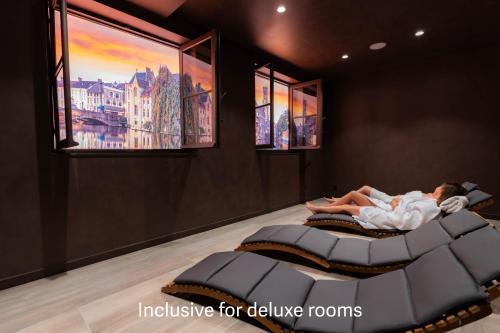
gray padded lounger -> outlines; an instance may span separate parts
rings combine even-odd
[[[379,238],[389,237],[406,233],[409,232],[396,229],[367,229],[360,225],[351,215],[345,214],[339,214],[319,213],[309,216],[303,225],[320,228],[340,228],[349,231],[354,231],[369,236]],[[482,208],[492,205],[494,202],[491,194],[475,189],[465,194],[469,200],[469,204],[467,208],[472,211],[477,211]],[[471,188],[476,185],[468,182],[461,184],[467,188]],[[467,183],[467,187],[463,185]]]
[[[277,225],[264,227],[252,235],[246,238],[236,250],[269,254],[283,254],[297,256],[318,265],[327,270],[336,270],[344,272],[370,274],[378,274],[394,270],[405,266],[422,255],[442,245],[448,244],[457,238],[480,228],[486,227],[489,223],[478,215],[467,210],[462,210],[439,220],[434,220],[406,234],[389,238],[369,240],[352,238],[341,238],[322,230],[301,225]]]
[[[202,295],[236,306],[241,306],[243,311],[247,311],[249,306],[269,307],[270,303],[274,306],[301,306],[304,311],[302,316],[263,316],[254,318],[272,332],[407,332],[444,332],[486,316],[492,312],[488,301],[499,295],[500,285],[490,281],[500,278],[500,260],[496,257],[500,250],[500,234],[492,228],[486,227],[470,233],[449,245],[443,245],[424,255],[405,268],[362,280],[354,281],[316,280],[279,261],[248,252],[224,252],[212,254],[177,277],[174,282],[163,287],[162,291],[169,294],[181,294]],[[314,306],[319,307],[361,306],[363,315],[359,317],[347,316],[315,317],[314,312],[309,316],[309,309]]]

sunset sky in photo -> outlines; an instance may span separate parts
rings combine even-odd
[[[270,81],[269,79],[256,74],[255,77],[255,100],[256,106],[262,105],[263,103],[264,96],[263,95],[263,87],[267,88],[268,92],[268,97],[267,95],[268,101],[267,101],[269,104],[270,100],[270,94],[269,96],[270,90]]]
[[[274,122],[277,123],[282,114],[288,111],[289,95],[289,89],[287,85],[274,81],[274,94],[275,98],[274,103]]]
[[[191,54],[183,53],[183,65],[184,73],[190,75],[194,84],[199,82],[204,90],[207,91],[212,89],[212,75],[211,64],[205,62],[190,55]]]
[[[145,67],[150,67],[156,75],[160,65],[166,65],[172,73],[179,73],[179,64],[178,49],[143,38],[136,36],[132,34],[89,21],[72,15],[68,15],[70,68],[71,79],[76,81],[79,76],[84,80],[96,80],[100,78],[107,82],[128,82],[136,71],[145,71]]]
[[[306,115],[317,115],[317,97],[306,93],[300,90],[294,90],[293,95],[293,116],[298,117],[303,116],[303,105],[304,99],[307,103]]]

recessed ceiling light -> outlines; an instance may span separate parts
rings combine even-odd
[[[420,29],[416,31],[414,35],[417,37],[423,36],[425,33],[425,31],[421,29]]]
[[[344,60],[348,59],[349,57],[349,55],[347,54],[343,54],[341,58]]]
[[[374,43],[369,46],[370,49],[373,50],[379,50],[385,48],[387,44],[383,42],[376,42],[378,43]]]
[[[283,5],[281,5],[277,7],[276,11],[279,13],[284,13],[286,11],[286,7]]]

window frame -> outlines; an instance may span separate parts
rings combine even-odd
[[[55,149],[59,150],[76,146],[79,144],[73,139],[72,122],[71,97],[70,80],[69,70],[70,66],[69,62],[67,16],[68,9],[66,0],[50,0],[48,4],[48,32],[49,54],[48,59],[50,63],[51,75],[50,81],[51,83],[51,94],[50,98],[52,114],[51,115],[51,127],[54,132]],[[60,131],[60,120],[58,100],[58,76],[62,73],[63,77],[63,91],[65,130],[65,138],[61,140]],[[60,23],[61,57],[57,60],[56,30],[55,27],[55,16],[59,11]]]
[[[179,72],[180,94],[180,101],[181,143],[181,149],[194,149],[213,148],[217,147],[219,140],[218,128],[219,118],[219,100],[218,96],[219,88],[219,51],[220,39],[218,31],[212,30],[179,46]],[[183,96],[183,78],[184,74],[183,61],[183,55],[185,51],[190,49],[207,41],[207,40],[211,40],[211,47],[210,51],[211,55],[212,79],[212,88],[207,94],[212,94],[212,142],[206,143],[185,143],[185,137],[184,100],[186,99],[195,97],[207,93],[205,92],[199,93],[188,96]]]
[[[295,84],[289,86],[289,143],[288,150],[309,150],[320,149],[322,145],[322,133],[323,111],[322,81],[320,78],[313,80],[302,82]],[[294,89],[305,87],[312,85],[317,85],[317,103],[316,126],[317,130],[316,133],[317,137],[315,146],[296,146],[292,145],[293,141],[293,135],[292,126],[294,117],[293,114],[293,93]],[[303,118],[305,122],[306,114],[303,112],[302,118]]]
[[[263,63],[259,63],[255,64],[254,69],[254,101],[255,99],[255,76],[259,75],[259,74],[265,77],[264,75],[257,72],[262,67],[268,66],[270,72],[269,74],[270,90],[269,95],[270,93],[270,102],[262,105],[254,106],[254,115],[256,116],[257,109],[262,108],[269,106],[270,112],[270,119],[269,144],[260,144],[254,143],[257,149],[275,149],[274,142],[274,78],[274,70],[272,62],[265,62]],[[254,138],[256,140],[256,132]]]
[[[177,43],[123,22],[118,21],[110,17],[81,8],[67,3],[67,0],[47,0],[47,30],[48,42],[47,53],[48,67],[50,75],[49,80],[50,89],[49,94],[50,123],[52,132],[52,139],[51,151],[78,157],[94,157],[98,156],[107,157],[124,156],[122,157],[171,155],[176,156],[191,155],[195,149],[181,145],[181,148],[165,149],[160,149],[156,148],[148,149],[133,149],[129,148],[125,149],[80,149],[76,148],[70,149],[66,149],[79,145],[73,138],[71,129],[71,142],[65,142],[65,140],[60,140],[60,135],[58,101],[57,78],[61,71],[63,61],[56,62],[56,31],[55,16],[65,8],[64,12],[65,18],[69,14],[89,21],[95,24],[98,24],[127,33],[180,50],[181,46],[191,42],[189,41],[183,44]],[[66,42],[66,51],[61,46],[61,60],[64,53],[69,60],[69,51]],[[62,33],[65,29],[65,35],[67,39],[68,30],[66,22],[64,30],[61,23],[61,45],[63,37]],[[213,30],[216,34],[217,56],[219,52],[219,36],[217,31]],[[68,73],[68,83],[64,85],[69,87],[69,97],[71,106],[70,76]],[[65,119],[72,119],[70,106],[70,113],[65,111]],[[217,103],[216,116],[218,115],[218,98],[214,94],[214,103]],[[218,76],[216,76],[217,87],[219,83]],[[154,23],[143,21],[155,26]],[[216,75],[219,67],[217,62]],[[183,135],[181,126],[181,136]],[[182,39],[187,40],[183,36]],[[214,132],[218,135],[218,131]]]
[[[271,111],[271,145],[256,145],[257,150],[261,151],[284,152],[296,152],[302,150],[308,150],[321,149],[322,143],[323,102],[322,89],[322,79],[318,79],[300,82],[279,72],[278,75],[290,80],[279,78],[275,74],[274,68],[270,67],[272,75],[272,81],[270,78],[272,106]],[[299,88],[309,86],[314,84],[317,86],[317,113],[314,117],[316,118],[317,137],[315,146],[306,146],[302,145],[298,146],[292,146],[293,135],[292,126],[294,117],[293,116],[293,90]],[[276,148],[275,144],[274,129],[275,125],[274,120],[274,83],[277,82],[287,86],[288,90],[288,148],[286,149]],[[255,64],[255,71],[269,63],[272,67],[272,62],[264,62],[262,63]],[[254,114],[258,107],[259,108],[269,104],[265,104],[254,107]],[[307,117],[304,113],[301,118],[305,119]]]
[[[53,132],[53,142],[54,140],[53,149],[59,149],[60,142],[59,123],[59,113],[57,108],[58,104],[57,85],[57,79],[60,69],[60,61],[56,62],[56,51],[57,53],[55,22],[55,14],[56,0],[49,0],[47,8],[47,41],[48,45],[47,50],[47,55],[49,71],[49,89],[50,118],[50,125]]]

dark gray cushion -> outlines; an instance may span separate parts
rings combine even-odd
[[[293,246],[306,250],[318,256],[326,259],[330,253],[338,239],[338,237],[332,234],[310,227],[299,225],[275,225],[277,226],[264,227],[262,228],[254,234],[246,238],[241,244],[245,244],[255,242],[271,241]]]
[[[369,254],[370,265],[385,265],[403,262],[411,260],[411,258],[407,248],[406,241],[404,236],[400,235],[400,236],[391,237],[380,239],[376,239],[371,242]]]
[[[423,254],[436,248],[442,245],[447,244],[453,240],[449,234],[441,227],[440,223],[436,220],[433,220],[411,231],[404,235],[408,246],[409,252],[412,258],[415,259]]]
[[[207,257],[189,269],[185,271],[176,278],[173,282],[180,283],[199,283],[203,284],[213,275],[229,263],[237,258],[245,252],[220,252],[211,255]]]
[[[236,252],[222,252],[211,255],[183,273],[174,281],[178,283],[194,283],[205,284],[228,292],[247,301],[250,305],[283,307],[284,306],[302,306],[307,311],[310,306],[361,306],[363,313],[361,317],[352,319],[352,317],[314,318],[306,315],[299,319],[294,316],[283,317],[270,316],[277,322],[288,328],[313,332],[348,332],[352,330],[357,332],[392,331],[406,330],[439,318],[443,314],[456,310],[464,306],[486,300],[486,294],[479,289],[478,282],[482,283],[498,277],[500,273],[500,261],[496,258],[500,250],[500,234],[491,228],[486,227],[470,233],[452,243],[453,253],[448,246],[443,245],[424,255],[403,269],[363,280],[347,282],[331,281],[317,281],[285,264],[252,253]],[[366,241],[355,246],[367,249]],[[353,253],[358,252],[360,248],[353,247]]]
[[[336,236],[327,232],[322,231],[315,228],[309,228],[307,232],[296,242],[296,246],[300,248],[310,252],[320,257],[327,259],[329,255],[339,238]]]
[[[348,332],[352,332],[354,313],[352,313],[346,308],[340,309],[336,307],[346,307],[350,306],[352,311],[356,305],[355,301],[357,285],[358,281],[345,281],[326,280],[315,282],[310,292],[304,305],[304,311],[303,316],[298,319],[294,327],[295,331],[301,331],[322,333],[326,333],[334,331],[339,333]],[[318,318],[313,310],[310,315],[309,317],[309,309],[312,307],[335,307],[337,311],[334,316],[333,311],[330,316],[325,315]],[[345,314],[343,311],[347,311]]]
[[[467,199],[468,197],[469,202],[468,206],[471,207],[481,202],[488,200],[492,198],[492,195],[479,190],[474,190],[467,194],[466,195]]]
[[[268,236],[267,240],[269,241],[281,243],[286,244],[294,245],[296,241],[300,239],[300,238],[311,228],[303,225],[285,225],[274,233]]]
[[[333,249],[328,259],[334,261],[347,263],[352,264],[369,265],[369,251],[370,241],[364,239],[352,238],[340,238]]]
[[[478,185],[474,183],[466,181],[461,184],[467,192],[469,192],[478,188]]]
[[[454,238],[480,228],[487,226],[488,222],[478,215],[465,209],[451,214],[441,219],[440,222],[441,226]]]
[[[424,255],[404,269],[410,286],[412,301],[418,322],[422,324],[436,319],[444,313],[448,311],[455,310],[459,307],[471,303],[485,300],[486,296],[480,289],[472,277],[456,258],[447,246],[442,246]]]
[[[227,292],[242,299],[245,299],[249,293],[278,262],[277,260],[270,259],[266,257],[247,252],[233,260],[213,275],[206,283],[207,285]]]
[[[264,278],[255,288],[250,294],[247,299],[251,306],[254,302],[259,306],[269,307],[271,302],[273,306],[279,307],[290,306],[303,306],[307,296],[314,282],[313,278],[292,268],[285,264],[279,262]],[[275,320],[289,328],[292,328],[296,320],[295,316],[278,317],[272,316]]]
[[[266,241],[270,235],[276,232],[282,228],[284,226],[280,225],[273,225],[271,226],[267,226],[260,229],[255,233],[248,237],[243,240],[242,244],[249,243],[253,242]]]
[[[328,220],[330,219],[335,220],[339,220],[349,222],[356,223],[356,221],[351,215],[343,214],[335,214],[323,213],[319,213],[311,216],[306,219],[310,221],[321,220]]]
[[[411,300],[408,288],[408,284],[403,270],[397,270],[392,272],[359,281],[357,300],[357,305],[362,307],[362,316],[354,319],[354,332],[374,332],[401,331],[413,327],[416,323],[413,313]]]
[[[453,242],[450,247],[453,252],[474,277],[478,284],[483,284],[500,278],[500,233],[491,227],[485,227],[470,233]]]

